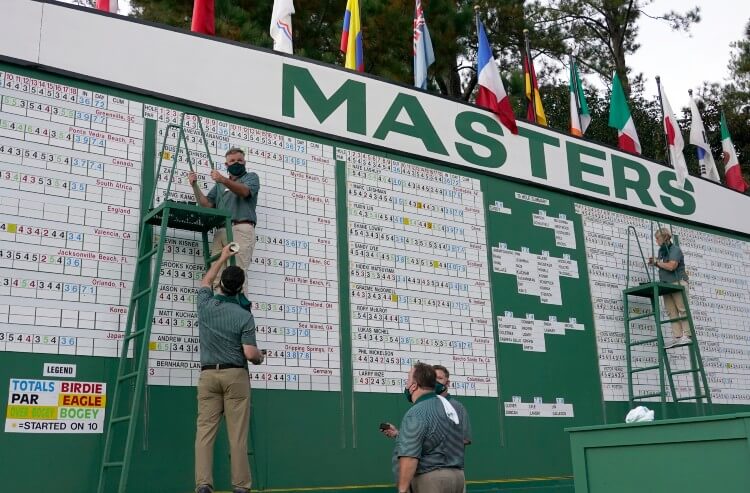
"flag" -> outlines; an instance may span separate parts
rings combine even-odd
[[[194,0],[193,16],[191,26],[191,31],[205,34],[214,35],[215,33],[215,25],[214,0]]]
[[[717,170],[710,146],[707,140],[705,129],[697,106],[696,99],[691,97],[690,106],[692,120],[689,138],[689,142],[697,147],[697,155],[699,162],[702,176],[716,182],[720,182],[720,177]]]
[[[533,62],[530,57],[530,53],[528,53],[524,60],[525,84],[525,91],[527,99],[529,100],[527,108],[527,119],[535,122],[541,125],[547,126],[547,119],[543,108]],[[534,98],[532,101],[532,89]]]
[[[721,117],[721,124],[720,122],[723,153],[723,162],[725,166],[725,178],[727,186],[737,191],[745,193],[750,187],[744,179],[742,175],[738,159],[728,129],[723,111]]]
[[[613,76],[610,100],[609,126],[618,129],[618,147],[622,150],[637,154],[641,154],[641,147],[635,126],[631,115],[629,109],[626,97],[618,75],[616,72]]]
[[[590,112],[585,97],[575,58],[571,56],[570,71],[570,131],[572,135],[581,136],[585,133],[587,128],[591,120]]]
[[[414,68],[414,85],[419,88],[426,89],[427,81],[427,70],[435,61],[434,53],[428,28],[426,24],[422,7],[421,0],[416,0],[415,5],[415,14],[413,22],[413,46]]]
[[[483,25],[477,16],[476,22],[477,24],[478,46],[477,68],[479,89],[476,101],[477,105],[488,109],[497,115],[501,123],[514,134],[519,134],[515,118],[510,102],[498,72],[498,68],[492,54],[487,36]]]
[[[345,68],[360,72],[364,72],[363,49],[360,16],[359,0],[347,0],[347,3],[343,27],[340,49],[345,55]]]
[[[293,54],[292,27],[292,22],[291,15],[295,13],[293,0],[274,0],[270,28],[270,34],[274,42],[274,50],[289,54]]]
[[[116,14],[118,11],[118,0],[96,0],[96,9]]]
[[[680,187],[683,187],[686,179],[689,174],[683,153],[684,145],[684,140],[676,118],[664,93],[663,85],[660,85],[661,99],[664,118],[663,123],[665,133],[667,137],[667,143],[670,155],[670,162],[676,173]]]

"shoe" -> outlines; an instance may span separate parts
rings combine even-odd
[[[213,490],[211,486],[205,484],[200,486],[196,489],[196,493],[213,493]]]
[[[667,344],[664,345],[665,349],[669,349],[674,347],[680,344],[681,338],[673,338],[671,343]]]
[[[688,345],[692,343],[692,338],[689,336],[684,336],[679,339],[679,344],[682,345]]]

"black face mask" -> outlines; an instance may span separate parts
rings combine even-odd
[[[434,393],[438,395],[439,395],[446,391],[447,389],[445,385],[439,382],[436,382]]]
[[[242,176],[246,171],[245,164],[240,162],[236,162],[227,166],[227,170],[230,175],[237,177]]]

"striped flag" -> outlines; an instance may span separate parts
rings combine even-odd
[[[750,187],[744,179],[742,175],[740,165],[728,129],[723,111],[721,117],[721,133],[723,153],[723,162],[725,166],[725,177],[727,186],[739,192],[746,192]]]
[[[570,68],[570,131],[572,135],[579,136],[583,136],[591,120],[590,112],[586,101],[581,80],[578,71],[575,57],[571,57]]]
[[[637,154],[641,154],[641,147],[635,126],[632,118],[621,82],[616,72],[613,76],[610,100],[609,126],[618,130],[618,147],[622,150]]]
[[[292,0],[274,0],[270,28],[270,34],[274,42],[274,50],[289,54],[293,54],[292,27],[292,21],[291,17],[295,12],[294,6]]]
[[[415,5],[415,14],[413,24],[413,46],[414,68],[414,85],[419,88],[426,89],[427,81],[427,73],[429,66],[433,64],[435,60],[433,48],[428,28],[425,19],[422,7],[421,0],[416,0]]]
[[[514,114],[508,97],[498,72],[498,68],[494,59],[484,27],[477,14],[476,23],[477,23],[478,47],[477,68],[479,89],[476,101],[477,105],[484,107],[496,114],[502,124],[514,134],[519,134]]]
[[[707,140],[705,129],[697,106],[696,99],[691,97],[690,106],[692,120],[689,138],[689,142],[697,147],[696,150],[702,176],[716,182],[720,183],[720,178],[712,153],[711,148]]]
[[[116,14],[118,11],[118,0],[96,0],[96,9]]]
[[[526,96],[528,100],[527,113],[527,119],[542,125],[547,126],[547,119],[543,108],[539,90],[538,82],[536,76],[533,63],[529,52],[527,56],[524,60],[525,88]]]
[[[689,173],[683,152],[684,148],[684,140],[679,125],[672,109],[664,93],[663,85],[659,85],[661,96],[663,113],[664,117],[663,122],[664,130],[667,138],[667,142],[670,155],[670,162],[676,173],[680,187],[684,187],[684,183]]]
[[[215,35],[215,23],[214,0],[194,0],[194,5],[191,26],[191,31],[211,35]]]
[[[361,29],[359,0],[347,0],[347,4],[343,26],[340,49],[345,55],[345,68],[364,73],[363,46]]]

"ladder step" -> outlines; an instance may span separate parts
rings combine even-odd
[[[118,382],[126,381],[127,380],[138,376],[139,372],[137,371],[129,373],[123,375],[118,378]]]
[[[671,372],[671,375],[678,375],[683,374],[700,372],[702,370],[698,369],[690,369],[686,370],[681,370],[673,372]]]
[[[634,396],[633,399],[634,400],[644,399],[648,398],[657,397],[662,397],[662,394],[658,393],[653,393],[649,394],[646,394],[638,396]]]
[[[633,369],[632,368],[631,373],[635,373],[652,370],[659,369],[659,365],[653,365],[655,366],[651,366]]]
[[[683,317],[679,317],[670,319],[661,320],[661,324],[669,323],[674,322],[686,320],[688,320],[688,317],[686,316],[681,316]]]
[[[151,257],[157,253],[158,251],[158,246],[152,249],[142,256],[138,258],[137,262],[139,263]]]
[[[135,331],[124,337],[124,340],[129,340],[134,339],[142,335],[146,332],[146,329],[141,329],[136,331]]]
[[[114,424],[122,422],[129,421],[132,419],[132,415],[124,415],[126,416],[115,417],[117,418],[112,418],[110,421],[111,424]]]
[[[634,346],[646,344],[658,341],[656,337],[653,338],[651,338],[645,339],[630,343],[630,346]]]
[[[135,301],[142,297],[150,292],[151,292],[152,288],[150,287],[139,292],[134,296],[133,297],[131,301]]]
[[[627,320],[628,322],[640,319],[654,316],[654,314],[652,311],[651,313],[643,314],[632,317],[627,317]]]
[[[101,465],[106,468],[109,467],[123,467],[124,465],[124,461],[117,461],[113,462],[105,462]]]
[[[705,394],[701,394],[701,395],[685,397],[677,398],[676,401],[681,401],[702,399],[706,398],[706,395]]]

